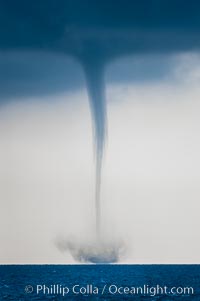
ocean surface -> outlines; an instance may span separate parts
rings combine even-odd
[[[185,300],[200,300],[200,265],[0,265],[0,300],[15,300],[19,301],[26,300],[121,300]]]

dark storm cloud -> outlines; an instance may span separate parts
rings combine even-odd
[[[78,63],[72,58],[61,55],[57,55],[46,52],[19,52],[13,51],[5,52],[0,52],[0,103],[11,98],[20,98],[27,97],[27,95],[41,96],[53,93],[66,91],[72,91],[84,85],[84,75]]]
[[[40,51],[40,54],[30,57],[24,55],[24,61],[16,55],[14,61],[11,54],[11,59],[0,54],[0,96],[28,94],[41,94],[49,92],[64,90],[81,85],[83,81],[79,80],[81,71],[75,71],[67,65],[65,59],[60,58],[60,63],[55,63],[50,55],[46,55],[47,52],[62,53],[74,57],[84,65],[102,64],[117,57],[136,53],[167,52],[199,49],[200,43],[200,2],[196,0],[186,1],[170,0],[142,0],[138,1],[130,0],[104,0],[100,1],[86,0],[34,0],[0,0],[0,52],[23,51]],[[20,79],[24,80],[26,84],[20,83]],[[40,55],[42,50],[45,56]]]
[[[200,43],[193,38],[199,34],[200,26],[200,20],[199,15],[200,5],[199,1],[163,0],[139,0],[117,0],[119,1],[109,0],[96,1],[90,0],[45,0],[41,1],[37,0],[33,1],[23,0],[0,0],[0,32],[1,48],[36,48],[53,50],[54,49],[71,53],[75,55],[86,55],[89,48],[91,57],[92,49],[96,53],[106,56],[134,50],[137,49],[149,50],[157,48],[160,49],[189,47],[195,47]]]

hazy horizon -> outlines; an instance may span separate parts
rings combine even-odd
[[[106,76],[108,83],[106,88],[108,109],[108,137],[103,164],[102,185],[102,195],[103,221],[106,234],[124,241],[127,250],[121,259],[121,263],[198,263],[200,246],[197,230],[200,226],[198,217],[200,192],[199,185],[200,161],[199,157],[200,145],[199,135],[200,123],[198,114],[200,90],[198,83],[200,76],[199,53],[189,53],[174,56],[170,68],[160,78],[159,71],[154,80],[146,78],[139,81],[129,76],[126,81],[115,76],[117,70],[124,73],[128,66],[135,66],[134,57],[125,58],[109,64]],[[83,85],[79,89],[43,96],[20,97],[1,104],[0,117],[0,178],[1,184],[0,197],[1,207],[0,216],[1,264],[22,263],[75,263],[69,253],[60,253],[55,244],[56,239],[72,237],[87,240],[92,234],[95,222],[94,199],[94,161],[91,120],[87,92]],[[162,63],[171,62],[167,56],[156,63],[156,58],[148,58],[148,64],[143,63],[143,75],[155,65],[162,70]]]

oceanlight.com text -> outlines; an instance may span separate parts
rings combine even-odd
[[[30,294],[34,293],[34,294],[46,296],[51,295],[57,296],[59,295],[64,297],[68,295],[75,295],[73,296],[82,295],[86,296],[97,295],[110,295],[115,296],[119,295],[124,296],[132,296],[136,295],[145,296],[150,296],[152,297],[161,295],[174,296],[172,297],[181,296],[187,296],[194,295],[194,288],[189,286],[182,287],[182,286],[175,287],[175,286],[170,287],[168,286],[160,286],[159,284],[153,285],[155,286],[146,284],[142,286],[122,286],[115,284],[106,284],[103,286],[98,286],[91,284],[81,285],[77,283],[73,285],[54,284],[50,285],[42,284],[38,284],[34,286],[28,284],[25,288],[25,293]]]

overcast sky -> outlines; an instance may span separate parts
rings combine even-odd
[[[174,57],[173,65],[166,74],[153,80],[136,81],[132,78],[126,81],[109,81],[107,88],[108,118],[108,137],[104,162],[102,184],[102,206],[105,231],[124,241],[126,246],[126,252],[120,262],[137,263],[199,263],[200,242],[198,230],[200,226],[199,214],[200,204],[199,172],[200,168],[200,140],[199,136],[200,126],[199,112],[200,106],[200,93],[199,82],[200,74],[199,55],[188,53]],[[1,244],[0,253],[1,263],[70,263],[74,261],[69,254],[60,252],[54,244],[58,237],[88,237],[94,227],[94,162],[91,119],[86,90],[84,86],[79,89],[47,96],[34,96],[27,98],[18,98],[1,105],[0,118],[0,186],[0,240]],[[109,65],[107,77],[117,70],[122,70],[132,59],[128,58]]]

